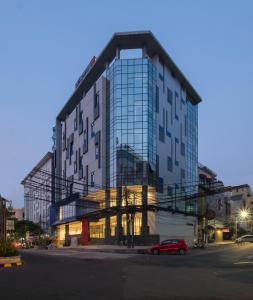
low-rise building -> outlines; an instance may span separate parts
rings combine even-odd
[[[12,209],[13,215],[13,216],[16,220],[20,221],[24,219],[24,208],[14,208]]]
[[[48,152],[31,171],[23,180],[21,183],[24,187],[24,219],[29,220],[35,223],[40,225],[43,230],[48,234],[52,233],[51,232],[50,219],[50,209],[52,201],[54,196],[52,188],[53,172],[53,154],[50,152]]]
[[[229,218],[231,213],[229,191],[228,193],[222,181],[218,180],[216,173],[206,166],[199,163],[198,167],[199,181],[199,191],[200,195],[202,194],[199,199],[199,240],[207,242],[207,240],[213,239],[216,241],[222,241],[226,234],[228,236],[229,229],[226,223],[227,219]]]
[[[252,213],[253,207],[253,195],[251,189],[251,188],[248,184],[244,184],[235,187],[231,187],[230,192],[231,214],[231,219],[238,224],[238,226],[242,228],[246,231],[252,233],[253,231]],[[249,215],[245,218],[240,217],[240,213],[243,211],[247,211]]]

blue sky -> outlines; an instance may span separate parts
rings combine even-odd
[[[56,115],[72,93],[75,82],[93,55],[99,54],[114,32],[137,30],[151,30],[204,100],[199,107],[199,161],[213,169],[227,186],[245,183],[253,184],[253,146],[252,123],[253,100],[252,96],[253,78],[253,1],[234,1],[230,0],[216,1],[195,0],[179,1],[119,1],[82,1],[50,1],[30,1],[0,0],[0,194],[14,201],[14,206],[21,207],[23,203],[23,190],[20,182],[31,169],[52,146],[51,137]]]

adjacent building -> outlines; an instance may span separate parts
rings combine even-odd
[[[56,219],[54,225],[59,241],[65,243],[75,240],[83,244],[90,242],[117,243],[124,243],[130,233],[134,238],[136,244],[150,243],[172,237],[183,237],[191,245],[197,233],[197,203],[191,196],[198,192],[198,105],[201,101],[200,97],[151,32],[150,31],[115,33],[98,58],[94,57],[76,84],[75,91],[57,116],[55,131],[55,145],[54,149],[55,159],[55,202],[53,206],[56,213]],[[25,217],[36,216],[36,222],[40,213],[36,213],[30,208],[31,202],[26,202]],[[141,54],[125,58],[121,55],[132,49],[139,49]]]
[[[24,219],[24,208],[14,208],[12,209],[13,215],[13,216],[16,220],[20,221]]]
[[[218,179],[216,173],[208,167],[198,163],[199,185],[199,191],[200,195],[198,204],[199,210],[199,221],[198,240],[202,242],[208,242],[208,240],[222,241],[225,237],[230,238],[231,236],[229,227],[227,222],[231,215],[231,211],[230,190],[224,186],[223,182]]]
[[[53,156],[51,152],[47,152],[44,156],[38,163],[29,173],[23,180],[21,183],[24,187],[24,219],[29,220],[35,223],[40,225],[47,235],[51,233],[50,218],[50,209],[52,202],[54,198],[54,193],[52,188],[54,180],[53,174],[54,170],[53,163]]]
[[[199,241],[221,241],[225,239],[231,239],[238,230],[235,230],[241,228],[247,232],[252,233],[253,229],[252,217],[253,199],[252,192],[250,186],[246,184],[235,186],[224,186],[223,182],[218,179],[216,173],[206,166],[199,163],[198,167],[199,181],[199,192],[198,207],[199,215],[198,238]],[[247,211],[247,216],[245,219],[241,215],[241,211]]]
[[[238,226],[242,228],[246,231],[252,233],[253,231],[253,224],[252,220],[253,216],[253,196],[251,188],[248,184],[242,184],[244,185],[234,186],[236,187],[231,187],[230,191],[231,215],[231,219],[236,221],[237,224],[238,222]],[[240,218],[240,212],[244,210],[246,210],[249,214],[249,216],[245,219]]]

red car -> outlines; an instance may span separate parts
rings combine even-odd
[[[186,243],[183,239],[170,239],[162,241],[160,244],[157,244],[151,247],[150,252],[153,254],[159,255],[161,253],[169,253],[176,252],[182,255],[186,253],[188,251],[188,247]]]

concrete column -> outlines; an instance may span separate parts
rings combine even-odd
[[[123,233],[122,220],[122,213],[119,211],[118,210],[117,214],[116,235],[117,243],[120,244],[122,240]],[[117,205],[119,209],[120,211],[120,209],[122,205],[122,187],[120,186],[121,187],[117,187],[117,192],[116,197]]]
[[[147,185],[143,185],[142,188],[142,203],[143,207],[142,212],[142,222],[141,233],[144,237],[148,235],[149,234],[148,217],[148,211],[147,207],[148,203],[148,189]]]
[[[68,243],[69,239],[70,241],[69,230],[69,224],[65,224],[65,243]]]
[[[116,50],[116,57],[114,58],[119,59],[120,59],[120,48],[117,47]]]
[[[142,48],[142,58],[146,58],[147,56],[146,46],[144,45]]]
[[[88,245],[89,239],[89,225],[87,220],[85,219],[83,219],[82,222],[82,245]]]

